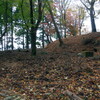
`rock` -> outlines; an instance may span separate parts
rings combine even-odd
[[[83,57],[83,54],[82,53],[78,53],[77,56],[82,57]]]
[[[79,57],[93,57],[94,56],[94,52],[90,51],[84,51],[77,54]]]

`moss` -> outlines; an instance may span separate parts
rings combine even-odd
[[[83,57],[93,57],[94,56],[94,52],[90,51],[83,51],[82,53]]]
[[[48,52],[42,51],[41,54],[48,54]]]
[[[77,54],[78,56],[83,57],[93,57],[94,56],[94,52],[90,51],[84,51],[82,52]]]

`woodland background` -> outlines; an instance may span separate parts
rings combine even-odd
[[[99,100],[100,98],[100,39],[100,33],[96,26],[95,19],[100,17],[100,11],[99,7],[100,3],[100,0],[79,0],[80,5],[74,5],[76,0],[0,0],[0,59],[0,100]],[[91,32],[88,32],[88,29],[85,24],[85,20],[90,17]],[[15,45],[18,44],[18,46]]]

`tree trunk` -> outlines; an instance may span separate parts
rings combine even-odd
[[[44,49],[44,38],[45,30],[44,32],[44,27],[43,25],[42,34],[42,46]]]
[[[2,37],[1,43],[2,47],[2,52],[3,50],[3,39]]]
[[[3,37],[1,40],[1,44],[2,50],[3,52]],[[1,22],[0,32],[1,30],[1,36],[2,34],[2,24]]]
[[[30,17],[31,29],[31,52],[34,57],[36,54],[36,31],[33,25],[34,21],[33,20],[33,4],[32,0],[30,0]]]
[[[6,38],[7,36],[6,41],[7,39],[6,44],[6,48],[8,51],[8,30],[7,32],[8,26],[8,15],[7,17],[8,13],[8,1],[6,0],[6,2],[5,7],[6,5],[5,12],[5,30],[7,35]]]
[[[31,49],[32,51],[31,52],[34,57],[36,54],[36,31],[33,26],[32,28],[31,26]]]
[[[1,42],[2,48],[2,52],[3,50],[3,38]]]
[[[0,40],[1,44],[1,48],[3,52],[3,36]],[[2,37],[2,27],[3,27],[1,22],[0,27],[0,34]],[[0,15],[0,19],[1,21],[1,17]]]
[[[11,39],[12,45],[11,47],[13,51],[14,48],[14,45],[13,40],[14,42],[13,31],[13,25],[10,27],[12,27],[11,30],[12,36],[11,34],[12,41]]]
[[[4,35],[4,52],[6,49],[6,37]]]
[[[28,30],[27,28],[26,39],[26,49],[29,49],[29,37]]]
[[[63,44],[63,42],[61,38],[60,33],[56,24],[52,10],[50,4],[48,2],[49,9],[48,9],[50,13],[53,23],[55,27],[55,31],[56,29],[58,40],[59,38],[60,46],[64,45]]]
[[[11,39],[12,47],[11,45],[12,51],[14,46],[13,41],[13,37],[14,39],[13,34],[13,13],[12,15],[13,11],[13,8],[11,6]]]
[[[49,39],[49,35],[47,34],[45,34],[47,38],[47,43],[50,44],[51,43]]]
[[[66,22],[64,24],[64,38],[66,38]],[[64,9],[64,21],[66,21],[66,12]]]
[[[42,1],[40,0],[38,0],[38,18],[36,23],[33,19],[33,13],[34,9],[33,8],[34,6],[32,0],[28,0],[30,1],[30,16],[31,30],[31,47],[32,51],[31,51],[33,56],[37,55],[36,54],[36,34],[37,30],[42,18]]]
[[[23,36],[23,50],[25,46],[24,45],[24,33]]]
[[[96,32],[96,26],[94,16],[93,12],[95,11],[92,9],[90,9],[90,16],[91,22],[92,32]]]
[[[27,25],[27,21],[25,19],[23,6],[24,0],[22,0],[21,5],[21,11],[24,22],[26,27],[27,27],[26,30],[27,31],[26,36],[26,49],[29,49],[29,33],[28,35],[29,31],[29,26]]]

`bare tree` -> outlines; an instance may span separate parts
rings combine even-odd
[[[95,19],[95,12],[94,7],[95,3],[99,0],[80,0],[83,5],[84,5],[87,10],[88,11],[89,11],[91,22],[92,32],[96,32],[96,28]]]
[[[67,21],[66,16],[66,12],[71,2],[71,0],[55,0],[55,2],[57,2],[58,7],[58,11],[60,15],[60,25],[61,29],[60,27],[61,31],[63,29],[64,31],[64,36],[66,39],[66,28],[67,30],[66,25],[66,19]],[[63,27],[63,28],[62,28],[62,27]]]
[[[81,35],[81,31],[83,24],[83,23],[86,18],[86,13],[84,7],[78,6],[77,5],[78,12],[78,16],[79,24],[79,28],[78,29],[79,35]]]

